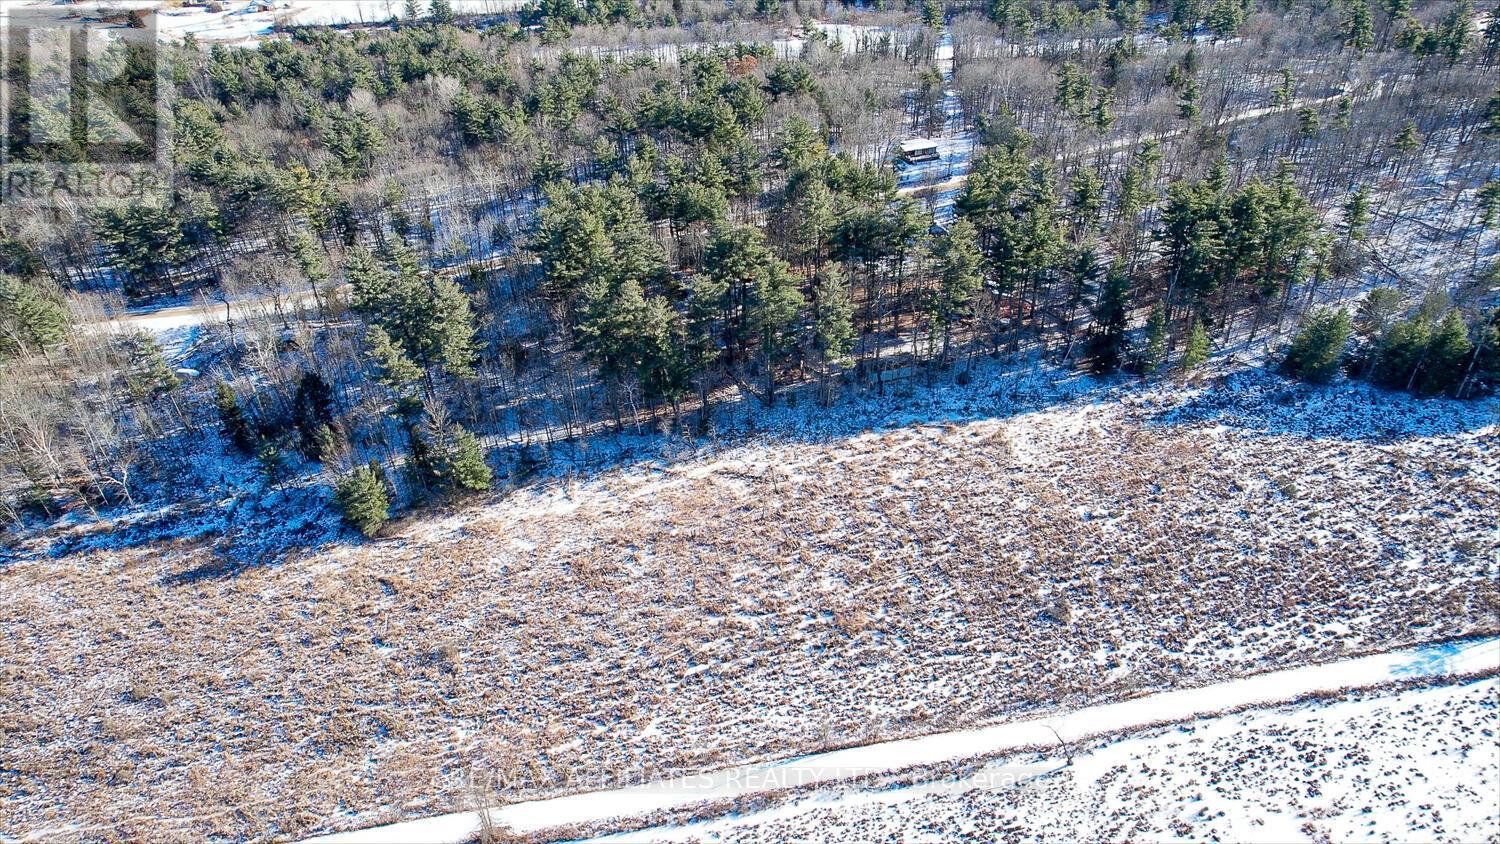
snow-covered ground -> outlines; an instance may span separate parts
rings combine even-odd
[[[1500,594],[1494,502],[1500,495],[1494,405],[1419,400],[1348,384],[1312,389],[1253,372],[1203,386],[1129,387],[1041,368],[995,367],[976,368],[969,384],[912,389],[824,410],[807,398],[771,412],[725,409],[718,443],[605,435],[555,451],[551,481],[394,526],[379,542],[350,542],[316,530],[297,553],[236,563],[237,534],[155,534],[150,526],[61,538],[58,554],[40,553],[0,568],[1,787],[0,828],[18,836],[52,829],[51,838],[293,838],[397,822],[487,805],[545,799],[863,745],[1029,721],[1272,671],[1466,636],[1495,635]]]
[[[1500,836],[1500,680],[1492,678],[1403,691],[1355,694],[1209,718],[1080,745],[1070,755],[1060,751],[1010,755],[951,778],[916,783],[823,789],[770,808],[677,826],[658,826],[599,839],[611,842],[816,840],[829,842],[1004,840],[1008,841],[1111,840],[1282,842],[1365,841],[1484,841]]]
[[[629,823],[629,819],[709,801],[740,801],[765,793],[937,766],[956,766],[969,759],[1051,746],[1053,758],[1064,757],[1066,744],[1156,724],[1191,721],[1209,714],[1361,686],[1500,671],[1500,637],[1471,642],[1443,644],[1259,675],[1203,687],[1156,694],[1038,719],[875,744],[625,788],[504,806],[313,839],[323,844],[462,844],[475,838],[487,822],[518,834],[601,823]],[[1081,779],[1111,771],[1117,762],[1146,758],[1123,743],[1088,752],[1074,763],[1075,776]],[[645,841],[702,837],[705,824],[697,823],[673,830],[654,828],[624,836],[622,840]],[[924,799],[945,791],[959,792],[999,773],[987,768],[959,783],[918,789],[893,803]],[[857,816],[869,801],[862,796],[837,798],[830,809],[825,798],[811,801],[825,813],[851,809]],[[729,820],[731,828],[768,821],[784,823],[785,809]],[[1209,721],[1209,736],[1243,728],[1248,716]],[[1472,760],[1489,781],[1496,781],[1493,753],[1481,751]],[[1032,763],[1022,778],[1028,779],[1056,770],[1058,766]],[[1445,808],[1464,792],[1448,790],[1439,793]],[[821,820],[817,828],[833,831],[838,826]],[[1486,721],[1496,722],[1493,702]],[[1446,772],[1436,765],[1429,770],[1440,775]],[[759,840],[786,840],[785,834]],[[1354,714],[1341,710],[1334,720]],[[1399,723],[1397,729],[1419,726]]]
[[[246,0],[223,0],[216,11],[207,5],[168,5],[159,0],[89,0],[59,3],[48,0],[25,0],[20,5],[74,12],[85,16],[98,15],[101,10],[157,9],[160,13],[156,25],[164,37],[179,39],[189,34],[200,41],[252,45],[271,34],[277,25],[313,25],[378,24],[405,17],[405,0],[275,0],[269,3],[250,2]],[[514,11],[524,5],[524,0],[454,0],[451,4],[457,14],[499,14]],[[427,4],[419,2],[417,7],[425,8]]]

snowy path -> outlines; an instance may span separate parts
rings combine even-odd
[[[1485,639],[1430,645],[1336,662],[1271,672],[1202,687],[1165,692],[1038,719],[874,744],[617,789],[512,804],[487,810],[490,822],[524,834],[559,826],[634,817],[664,810],[680,809],[704,801],[732,800],[792,787],[826,783],[1033,747],[1054,747],[1060,740],[1071,741],[1163,723],[1186,721],[1232,709],[1284,702],[1316,693],[1411,679],[1438,678],[1500,670],[1500,636]],[[469,811],[310,839],[308,844],[377,844],[390,841],[429,844],[473,841],[481,827],[481,812]]]
[[[951,168],[954,173],[939,183],[902,184],[896,193],[905,196],[919,195],[933,197],[932,212],[940,222],[952,218],[952,204],[956,197],[956,191],[963,187],[972,164],[973,141],[966,132],[962,135],[969,142],[961,162],[949,161],[949,147],[941,147],[943,158],[928,165],[929,170]],[[1321,106],[1336,102],[1345,94],[1341,93],[1320,98],[1300,99],[1285,107],[1270,106],[1246,110],[1223,118],[1214,125],[1216,129],[1266,117],[1278,113],[1295,111],[1302,108]],[[1177,137],[1200,128],[1200,124],[1189,123],[1172,130],[1140,137],[1124,137],[1089,145],[1079,150],[1083,156],[1105,152],[1111,153],[1136,147],[1149,140],[1159,141]],[[1383,82],[1377,84],[1368,96],[1377,98],[1385,87]],[[945,129],[944,143],[950,145],[959,142]]]
[[[939,40],[935,55],[936,65],[942,76],[944,85],[940,107],[943,117],[942,135],[937,139],[939,158],[932,161],[905,165],[898,168],[898,195],[943,192],[942,185],[961,185],[970,171],[977,142],[974,132],[966,126],[961,100],[954,84],[954,51],[951,30],[945,26]],[[937,223],[944,226],[951,222],[954,214],[952,198],[932,204],[932,212]]]
[[[1398,691],[1387,689],[1236,712],[1084,743],[1073,753],[1006,754],[976,769],[968,766],[913,785],[898,779],[815,788],[768,807],[590,839],[610,843],[818,841],[828,844],[858,844],[869,841],[1051,841],[1061,829],[1073,840],[1294,842],[1359,841],[1486,841],[1495,838],[1500,787],[1500,747],[1472,738],[1500,730],[1500,676]]]

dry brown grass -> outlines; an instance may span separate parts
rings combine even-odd
[[[1497,627],[1494,435],[1457,435],[1383,445],[1144,425],[1117,404],[962,425],[914,428],[826,444],[745,446],[665,471],[622,472],[469,511],[439,527],[412,522],[402,540],[327,549],[231,578],[168,587],[162,578],[200,563],[193,551],[150,549],[17,564],[0,573],[1,830],[10,835],[59,828],[58,838],[283,838],[463,808],[476,772],[506,801],[634,779],[966,724]]]

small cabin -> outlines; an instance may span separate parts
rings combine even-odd
[[[938,142],[932,139],[918,139],[911,139],[901,142],[899,149],[899,158],[906,163],[913,163],[939,160]]]

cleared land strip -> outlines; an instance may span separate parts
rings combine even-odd
[[[1221,118],[1215,125],[1216,129],[1262,118],[1278,113],[1292,113],[1300,109],[1325,105],[1338,101],[1344,93],[1317,98],[1300,99],[1284,107],[1277,106],[1254,108]],[[1081,150],[1081,154],[1112,153],[1135,148],[1147,141],[1160,141],[1186,134],[1198,128],[1197,124],[1189,124],[1166,131],[1142,136],[1131,136],[1104,141],[1086,146]],[[925,196],[938,195],[961,189],[966,182],[969,175],[965,172],[940,181],[909,185],[898,188],[897,194],[901,196]],[[1377,83],[1368,95],[1371,99],[1377,97],[1384,91],[1384,83]]]
[[[703,802],[742,799],[764,792],[857,778],[1009,751],[1048,746],[1151,725],[1190,720],[1238,708],[1279,703],[1319,693],[1372,686],[1394,681],[1454,677],[1500,670],[1500,637],[1437,644],[1257,675],[1196,688],[1171,691],[1037,719],[874,744],[617,789],[577,794],[431,818],[310,839],[308,844],[435,844],[475,840],[487,822],[519,833],[638,817]]]

